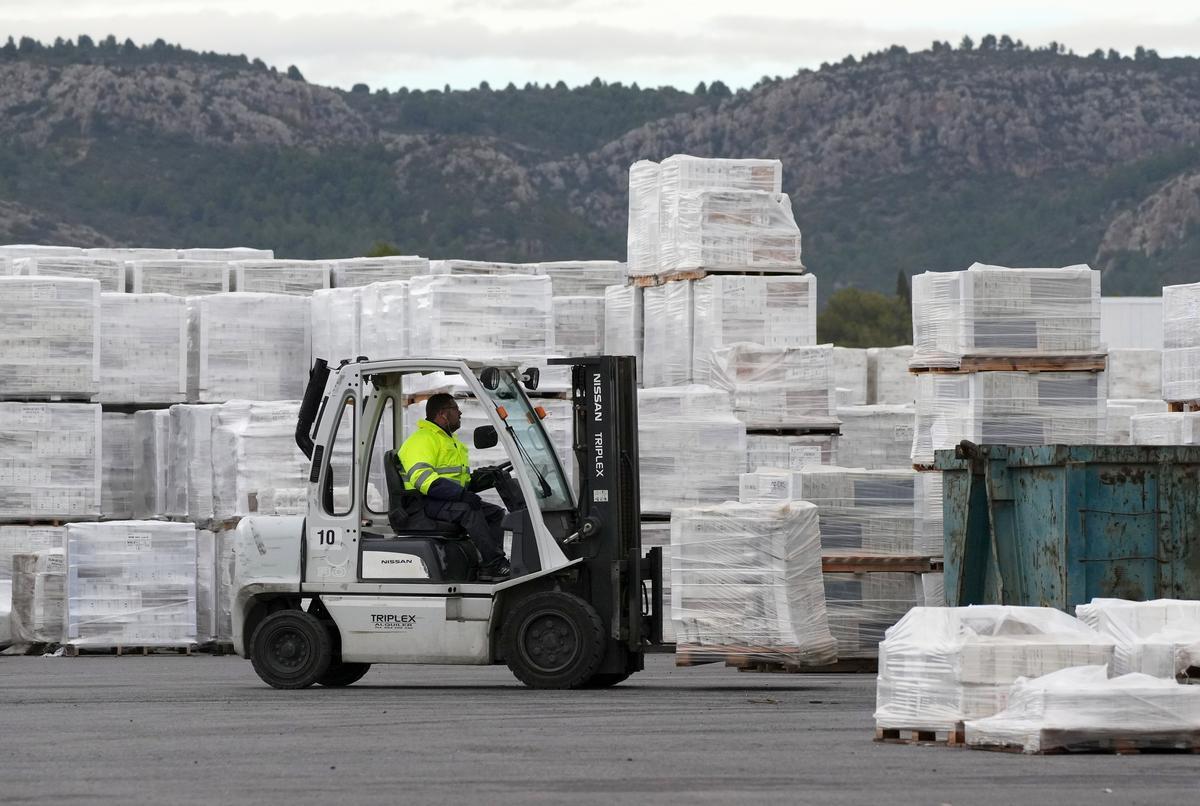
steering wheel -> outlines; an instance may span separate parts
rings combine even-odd
[[[498,465],[493,466],[493,470],[500,472],[507,472],[511,470],[514,464],[510,461],[506,461]]]

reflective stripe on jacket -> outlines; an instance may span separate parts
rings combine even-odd
[[[417,422],[417,430],[405,440],[398,452],[403,471],[405,489],[418,491],[426,495],[430,485],[439,478],[446,478],[465,488],[470,479],[468,447],[434,423],[424,419]]]

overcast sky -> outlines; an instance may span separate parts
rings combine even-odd
[[[143,44],[160,37],[193,49],[245,54],[282,68],[295,63],[310,82],[346,87],[362,81],[375,88],[471,87],[486,79],[494,86],[563,80],[574,86],[595,78],[650,86],[668,84],[690,90],[700,81],[723,80],[733,88],[752,85],[761,75],[792,75],[796,70],[897,44],[923,50],[935,39],[958,43],[963,35],[1007,34],[1038,46],[1056,40],[1084,55],[1098,47],[1130,52],[1138,43],[1155,49],[1163,56],[1200,53],[1200,2],[1177,0],[1142,2],[1098,0],[1009,0],[1003,3],[972,3],[965,0],[867,0],[863,2],[732,2],[725,0],[402,0],[335,3],[323,0],[0,0],[0,37],[29,35],[47,42],[86,33],[97,39],[110,33]]]

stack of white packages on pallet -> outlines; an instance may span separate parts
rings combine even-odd
[[[1012,683],[1022,677],[1036,677],[1068,667],[1109,664],[1113,654],[1113,642],[1071,616],[1051,608],[985,605],[955,608],[914,607],[889,631],[879,647],[876,722],[878,728],[918,729],[938,731],[953,730],[960,721],[994,715],[1005,707]]]
[[[944,607],[946,603],[943,572],[929,572],[921,575],[921,583],[925,607]]]
[[[637,374],[640,384],[643,373],[643,289],[635,286],[613,286],[605,289],[604,324],[605,328],[604,353],[608,355],[626,355],[635,357]]]
[[[835,385],[837,392],[837,406],[865,405],[868,403],[868,350],[860,348],[851,348],[836,346],[833,349],[833,361]]]
[[[603,296],[609,286],[624,285],[627,271],[626,264],[618,261],[562,261],[537,263],[539,273],[551,278],[552,292],[555,297],[564,296]]]
[[[553,301],[554,329],[554,351],[567,356],[589,356],[603,354],[605,345],[605,298],[601,296],[554,296]]]
[[[951,449],[964,439],[980,444],[1023,445],[1067,444],[1072,445],[1099,444],[1105,436],[1106,396],[1105,374],[1088,372],[980,372],[968,374],[927,373],[918,376],[917,425],[911,460],[919,464],[932,464],[936,450]]]
[[[234,550],[236,543],[236,531],[221,531],[215,533],[217,544],[215,583],[216,618],[215,623],[215,639],[220,642],[228,642],[232,640],[232,618],[233,578],[236,560]]]
[[[541,275],[540,265],[536,263],[510,263],[452,259],[430,261],[429,274],[438,275],[481,275],[490,276],[513,275]]]
[[[307,490],[309,463],[295,444],[295,431],[299,408],[298,402],[264,402],[234,401],[217,408],[212,423],[213,491],[214,518],[221,521],[249,515],[284,514],[294,508],[293,491]]]
[[[1138,414],[1130,417],[1130,440],[1132,445],[1154,445],[1159,446],[1182,445],[1200,445],[1200,412],[1164,412],[1151,414]]]
[[[801,470],[824,465],[838,465],[837,456],[838,436],[830,434],[792,435],[760,434],[747,433],[747,471],[753,472],[762,468],[780,468],[794,470]]]
[[[554,321],[550,279],[544,276],[524,275],[444,274],[413,278],[410,288],[410,306],[412,321],[410,332],[411,354],[425,356],[451,356],[467,358],[490,358],[521,355],[545,355],[554,352]]]
[[[313,359],[323,359],[335,367],[343,360],[353,360],[362,354],[361,337],[362,287],[348,287],[315,291],[311,298],[311,354]]]
[[[138,460],[135,466],[133,509],[133,517],[140,520],[163,517],[167,512],[167,501],[168,475],[171,464],[170,441],[170,410],[145,410],[134,413],[135,451]]]
[[[375,360],[402,358],[410,355],[409,281],[401,280],[374,283],[361,288],[359,300],[359,334],[357,348],[360,354]],[[348,308],[344,298],[341,303]],[[314,353],[316,348],[314,330]]]
[[[428,259],[417,256],[389,256],[385,257],[345,259],[334,261],[332,273],[333,288],[346,288],[359,287],[379,282],[411,279],[416,276],[429,274],[430,264]]]
[[[134,414],[102,412],[102,441],[103,471],[101,481],[101,517],[105,519],[128,519],[133,517],[136,477],[141,455],[141,445],[138,438]]]
[[[674,620],[671,608],[672,551],[671,546],[671,525],[669,521],[657,521],[655,522],[642,522],[640,525],[643,554],[652,548],[658,547],[662,549],[663,591],[661,606],[662,610],[662,620],[663,642],[669,644],[676,642],[676,634]]]
[[[689,384],[692,378],[693,342],[693,281],[679,281],[644,289],[642,294],[643,322],[643,361],[642,382],[645,387],[679,386]]]
[[[869,404],[901,405],[910,405],[916,400],[916,388],[915,379],[908,369],[909,363],[915,353],[911,344],[887,348],[868,348],[867,353],[868,367],[867,396]]]
[[[48,549],[62,549],[65,530],[64,527],[16,525],[0,525],[0,649],[13,640],[11,623],[14,557]],[[26,587],[36,586],[36,582],[30,580],[25,583]],[[61,610],[59,621],[61,625]]]
[[[38,245],[34,244],[10,244],[8,245],[0,245],[0,256],[15,259],[31,257],[51,257],[86,256],[85,250],[79,247]]]
[[[1110,399],[1162,399],[1162,350],[1126,348],[1124,349],[1109,349],[1107,356],[1106,374],[1108,381],[1108,395]]]
[[[1167,286],[1163,288],[1163,343],[1162,366],[1162,395],[1165,400],[1188,402],[1200,400],[1200,282],[1195,284]]]
[[[174,519],[180,519],[206,525],[214,516],[213,495],[213,476],[214,460],[212,446],[213,417],[220,407],[209,405],[175,405],[169,411],[168,450],[168,467],[166,477],[165,514]]]
[[[832,368],[832,345],[804,347],[767,347],[743,343],[714,350],[710,354],[714,386],[730,391],[735,415],[750,428],[835,429],[838,423],[835,413],[836,396]]]
[[[108,260],[123,263],[134,260],[175,260],[180,258],[179,249],[167,248],[121,247],[96,247],[84,249],[84,255],[90,258]]]
[[[126,289],[126,273],[124,261],[91,257],[40,257],[20,259],[13,261],[13,268],[16,274],[31,276],[54,277],[65,277],[94,280],[100,283],[101,292],[124,293]]]
[[[97,394],[100,368],[100,284],[94,280],[63,278],[18,277],[0,277],[0,296],[5,302],[0,308],[0,398],[64,398],[89,400]]]
[[[307,296],[317,290],[330,288],[333,261],[301,260],[248,260],[232,262],[233,276],[233,291],[284,294]]]
[[[733,414],[728,393],[702,385],[640,390],[638,397],[640,492],[643,512],[666,514],[678,507],[735,500],[738,494],[739,477],[746,464],[746,428]]]
[[[12,559],[11,628],[12,639],[16,644],[62,643],[64,631],[66,566],[63,548],[50,548],[14,555]]]
[[[187,248],[177,250],[179,260],[207,261],[274,260],[274,250],[244,247],[210,248],[201,247],[199,248]]]
[[[1092,354],[1100,351],[1100,273],[1082,265],[1056,269],[1012,269],[975,263],[966,271],[938,273],[928,272],[912,278],[914,347],[913,365],[957,367],[963,355],[1001,355],[1006,356]]]
[[[0,521],[97,519],[101,513],[101,411],[99,405],[67,403],[0,403],[0,435],[4,449],[0,454]]]
[[[231,292],[232,274],[230,263],[223,260],[184,260],[150,261],[135,260],[129,262],[130,290],[134,293],[164,293],[185,297]]]
[[[895,405],[872,405],[864,406],[838,407],[837,416],[841,423],[841,433],[837,445],[837,463],[845,467],[860,467],[870,469],[911,467],[913,462],[911,458],[916,412],[912,407]]]
[[[734,654],[749,659],[800,665],[823,665],[836,660],[836,646],[827,622],[821,576],[820,539],[816,506],[805,502],[730,504],[674,510],[671,522],[672,570],[672,616],[675,623],[677,652],[696,660],[719,660]]]
[[[271,400],[299,399],[303,394],[310,366],[310,304],[308,299],[289,295],[239,292],[198,297],[190,301],[188,398],[192,402],[221,402],[234,399]]]
[[[122,404],[157,404],[183,402],[187,394],[188,306],[183,298],[166,294],[145,294],[105,293],[101,295],[100,402]]]
[[[662,242],[662,258],[665,269],[785,269],[802,271],[801,252],[801,234],[794,218],[789,197],[777,192],[730,190],[708,190],[681,193],[678,198],[674,225]]]
[[[659,272],[659,217],[661,166],[656,162],[640,159],[629,168],[629,188],[627,242],[627,270],[630,276],[647,276]]]
[[[1116,445],[1128,445],[1135,444],[1133,440],[1133,419],[1139,415],[1150,414],[1167,414],[1167,403],[1160,399],[1114,399],[1110,397],[1106,402],[1105,436],[1101,444]]]
[[[935,557],[944,557],[944,479],[941,471],[923,471],[916,474],[914,485],[914,506],[916,511],[915,530],[915,553],[922,556]]]
[[[1116,644],[1111,672],[1115,676],[1136,672],[1170,680],[1184,674],[1192,667],[1200,667],[1200,602],[1184,600],[1129,601],[1120,599],[1095,598],[1089,603],[1076,606],[1076,616],[1097,631],[1111,638]]]
[[[194,525],[154,521],[120,521],[104,523],[69,524],[66,541],[67,595],[65,644],[78,647],[183,646],[196,643],[197,538]]]
[[[217,638],[217,600],[218,546],[215,534],[207,530],[196,530],[196,638],[199,643],[209,643]]]
[[[1026,753],[1089,750],[1111,751],[1115,743],[1139,749],[1194,752],[1195,735],[1200,729],[1200,689],[1137,673],[1110,679],[1104,666],[1089,666],[1059,670],[1035,679],[1020,678],[1012,685],[1006,709],[992,716],[965,722],[965,742],[971,747],[1019,747]]]

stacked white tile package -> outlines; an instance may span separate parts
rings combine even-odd
[[[636,358],[637,376],[640,384],[643,373],[644,348],[643,333],[643,288],[632,286],[611,286],[605,290],[604,324],[605,328],[604,353],[608,355],[630,355]]]
[[[1095,598],[1090,603],[1077,605],[1076,614],[1079,619],[1116,643],[1111,673],[1113,677],[1134,672],[1169,679],[1186,673],[1190,667],[1200,666],[1200,602],[1184,600],[1131,601],[1107,598]]]
[[[13,558],[17,555],[23,555],[52,548],[62,549],[65,528],[50,526],[0,525],[0,649],[12,641],[11,623],[13,580]]]
[[[165,512],[170,518],[186,520],[198,524],[207,524],[214,518],[213,486],[214,458],[212,448],[213,419],[219,405],[172,405],[169,414]]]
[[[218,619],[217,604],[216,576],[218,572],[217,540],[213,532],[206,530],[196,530],[196,637],[198,642],[205,643],[215,640]]]
[[[833,364],[838,406],[866,405],[868,401],[868,353],[867,349],[835,346],[833,350]]]
[[[409,357],[410,344],[409,281],[400,280],[374,283],[361,288],[359,322],[358,353],[375,360]],[[316,348],[314,330],[314,353]]]
[[[224,293],[231,291],[232,273],[230,262],[223,260],[188,260],[147,261],[137,260],[129,261],[129,290],[135,293],[164,293],[184,297]]]
[[[1188,402],[1200,400],[1200,282],[1195,284],[1167,286],[1163,288],[1163,343],[1162,366],[1162,395],[1165,400],[1175,402]]]
[[[552,292],[555,297],[564,296],[603,296],[608,287],[626,283],[627,265],[618,261],[560,261],[538,263],[538,273],[551,277]]]
[[[102,293],[100,304],[100,402],[118,404],[158,404],[184,402],[187,392],[188,348],[188,305],[182,297],[165,294]]]
[[[102,426],[100,405],[77,403],[11,403],[0,403],[0,503],[0,521],[76,520],[98,518],[101,513]]]
[[[92,399],[98,392],[100,365],[100,285],[96,280],[8,276],[0,278],[0,296],[5,302],[0,308],[0,399]]]
[[[938,273],[927,272],[912,279],[914,347],[913,365],[956,367],[963,355],[1000,355],[1005,356],[1089,354],[1102,351],[1100,339],[1100,273],[1082,265],[1056,269],[1012,269],[975,263],[966,271]]]
[[[925,595],[921,575],[910,573],[827,573],[823,574],[826,609],[830,630],[838,645],[838,658],[874,658],[878,656],[878,648],[888,629],[897,623],[911,608],[925,605]]]
[[[868,348],[867,353],[868,367],[867,396],[869,404],[892,405],[910,405],[916,400],[916,382],[908,368],[914,349],[910,344],[886,348]]]
[[[412,317],[410,347],[412,355],[476,358],[493,358],[518,355],[545,355],[554,352],[554,321],[550,279],[543,276],[523,275],[444,274],[413,278],[410,287],[410,309]]]
[[[840,436],[837,443],[837,463],[844,467],[859,467],[870,469],[911,467],[914,462],[911,458],[916,412],[913,407],[892,405],[838,407],[837,415],[841,423]]]
[[[681,386],[691,383],[693,351],[693,281],[678,281],[643,289],[642,297],[643,321],[643,361],[642,382],[647,387]]]
[[[662,620],[663,642],[670,644],[676,641],[675,625],[671,609],[671,581],[672,573],[671,550],[671,525],[669,521],[647,521],[640,524],[643,555],[650,548],[658,547],[662,549],[663,582],[662,601]]]
[[[1182,445],[1200,445],[1200,412],[1166,412],[1154,414],[1136,414],[1130,418],[1130,442],[1134,445],[1155,445],[1159,446]]]
[[[1108,349],[1106,371],[1108,387],[1109,399],[1163,399],[1162,390],[1162,350],[1139,348]]]
[[[921,583],[925,607],[945,607],[944,572],[929,572],[921,575]]]
[[[951,449],[964,439],[980,444],[1025,445],[1068,444],[1072,445],[1099,444],[1105,436],[1106,398],[1105,374],[1088,372],[980,372],[968,374],[925,373],[918,376],[917,427],[913,445],[912,462],[920,464],[932,464],[935,450]]]
[[[62,643],[64,632],[66,563],[63,548],[49,548],[26,553],[16,554],[12,557],[11,628],[12,640],[18,644],[49,643]]]
[[[751,429],[836,429],[838,421],[835,415],[836,401],[832,362],[832,345],[804,347],[764,347],[754,344],[741,343],[713,350],[709,355],[713,385],[730,392],[735,415]]]
[[[794,470],[801,470],[823,465],[836,465],[838,436],[831,434],[789,435],[747,433],[747,472],[754,472],[762,468],[776,468]]]
[[[126,287],[126,269],[123,260],[105,259],[93,257],[40,257],[19,259],[13,262],[14,272],[19,275],[50,277],[66,277],[95,280],[100,283],[101,292],[125,293]]]
[[[13,265],[12,259],[1,254],[0,255],[0,276],[9,276],[17,273]]]
[[[180,259],[179,249],[167,248],[106,247],[84,249],[84,255],[90,258],[114,261],[122,264],[134,260],[153,260],[158,261]]]
[[[298,401],[266,402],[233,401],[219,407],[213,415],[211,448],[213,459],[213,502],[215,520],[225,520],[250,515],[278,514],[268,505],[277,500],[276,491],[307,490],[309,463],[295,444],[295,427],[299,409]]]
[[[707,190],[679,194],[676,210],[677,217],[669,237],[661,243],[663,268],[676,270],[695,269],[776,270],[803,272],[801,257],[801,234],[793,215],[790,199],[787,194],[748,190]]]
[[[217,531],[216,536],[217,546],[216,591],[215,595],[216,605],[215,639],[223,643],[232,641],[232,620],[233,578],[236,561],[235,557],[236,531]]]
[[[314,260],[247,260],[233,262],[233,290],[244,292],[275,293],[307,296],[318,290],[330,287],[333,262]]]
[[[811,502],[819,507],[822,551],[832,554],[915,555],[917,509],[914,504],[917,473],[910,469],[867,470],[832,467],[824,467],[813,470],[795,471],[794,498]]]
[[[275,401],[297,399],[302,396],[308,379],[311,344],[310,301],[306,298],[288,295],[234,292],[189,299],[189,360],[188,397],[191,402],[221,402],[238,399]]]
[[[417,256],[389,256],[374,258],[357,258],[338,260],[334,262],[332,273],[332,283],[334,288],[344,288],[359,287],[379,282],[411,279],[416,276],[430,274],[430,263],[428,259]]]
[[[134,413],[135,454],[138,458],[135,468],[133,507],[133,517],[140,520],[165,517],[168,507],[168,476],[171,465],[170,438],[170,410],[145,410]]]
[[[1071,616],[1050,608],[987,605],[956,608],[918,607],[911,610],[890,630],[880,645],[875,718],[878,728],[951,730],[962,720],[990,716],[1005,708],[1012,683],[1020,677],[1036,677],[1065,668],[1084,665],[1105,665],[1112,660],[1113,642]]]
[[[1060,670],[1034,679],[1020,678],[1012,685],[1006,709],[992,716],[965,722],[965,743],[972,747],[1020,747],[1026,754],[1087,749],[1120,747],[1124,748],[1190,752],[1194,747],[1193,737],[1200,728],[1200,688],[1136,673],[1110,679],[1104,666],[1087,666]]]
[[[916,473],[914,491],[914,506],[916,511],[914,527],[915,535],[915,553],[921,556],[936,557],[944,557],[944,479],[941,471],[927,470]]]
[[[50,257],[85,256],[85,250],[79,247],[39,245],[33,244],[10,244],[8,245],[0,245],[0,256],[14,259],[32,257]]]
[[[197,539],[195,525],[157,521],[119,521],[68,525],[66,538],[67,592],[65,644],[80,647],[186,646],[197,642]]]
[[[244,247],[212,248],[186,248],[178,250],[178,258],[182,260],[211,261],[271,260],[275,257],[273,250]]]
[[[737,500],[739,476],[746,464],[746,426],[733,415],[728,393],[702,385],[639,390],[638,398],[640,489],[642,512],[665,514],[678,507]]]
[[[1134,445],[1132,421],[1135,416],[1146,414],[1167,414],[1167,403],[1160,399],[1137,400],[1133,399],[1114,399],[1110,397],[1106,402],[1105,436],[1102,444],[1121,445]]]
[[[102,412],[101,442],[103,459],[101,481],[101,517],[105,519],[128,519],[133,517],[137,467],[141,459],[142,446],[138,438],[134,415],[114,412]]]
[[[569,356],[587,356],[603,354],[605,343],[605,298],[601,296],[553,296],[554,332],[554,351]]]
[[[1139,348],[1163,350],[1163,300],[1161,296],[1151,297],[1101,297],[1101,342],[1110,350],[1121,348]]]
[[[336,366],[343,360],[353,360],[363,354],[361,340],[362,287],[348,287],[314,291],[311,300],[311,353],[313,359],[324,359],[332,366]]]
[[[816,506],[805,502],[730,504],[674,510],[671,521],[672,574],[672,615],[675,623],[677,652],[701,659],[710,654],[717,660],[734,653],[754,659],[800,665],[823,665],[836,660],[836,645],[828,626],[821,575],[820,538]]]
[[[661,165],[650,160],[640,160],[631,165],[629,172],[629,188],[627,246],[627,271],[630,276],[646,276],[656,274],[659,270],[659,221]]]
[[[438,275],[481,275],[490,276],[513,275],[541,275],[540,264],[536,263],[512,263],[452,259],[430,261],[429,274]]]

